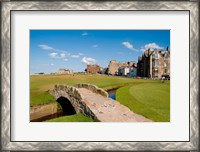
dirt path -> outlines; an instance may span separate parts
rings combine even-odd
[[[104,122],[152,122],[152,120],[150,120],[144,117],[133,112],[128,108],[117,101],[110,98],[107,98],[100,95],[92,92],[84,88],[79,88],[79,90],[84,100],[83,100],[91,111],[95,114],[99,121]]]

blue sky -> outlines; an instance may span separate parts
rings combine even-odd
[[[141,56],[145,50],[149,48],[154,49],[163,49],[165,50],[168,45],[170,48],[170,30],[30,30],[30,74],[41,72],[49,73],[58,71],[59,68],[71,69],[76,72],[80,72],[85,70],[87,64],[97,64],[103,67],[107,67],[110,60],[114,59],[120,62],[135,61],[137,62],[139,56]]]

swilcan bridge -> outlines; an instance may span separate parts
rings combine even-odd
[[[55,86],[53,90],[49,90],[49,93],[52,94],[61,105],[63,107],[63,111],[68,114],[81,113],[98,121],[105,122],[148,122],[152,121],[148,119],[131,111],[131,110],[117,101],[110,98],[108,98],[108,93],[102,89],[90,84],[79,84],[75,87],[71,86],[59,85],[55,85]]]

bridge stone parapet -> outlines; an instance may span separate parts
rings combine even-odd
[[[70,101],[76,112],[77,113],[83,113],[85,115],[94,119],[96,119],[96,117],[93,112],[89,109],[87,105],[85,104],[83,95],[81,95],[78,89],[78,88],[71,86],[59,85],[55,85],[54,89],[53,90],[49,90],[49,93],[55,97],[56,99],[56,100],[61,97],[65,97],[66,98]]]
[[[49,93],[56,97],[55,98],[59,103],[59,99],[63,97],[69,99],[63,102],[71,103],[70,106],[73,107],[76,113],[81,113],[98,121],[105,122],[147,122],[152,121],[140,115],[136,114],[133,112],[127,107],[121,104],[117,101],[110,98],[108,98],[108,93],[102,89],[99,88],[94,85],[88,84],[79,84],[75,87],[71,86],[59,85],[55,85],[54,89],[53,90],[49,90]]]
[[[93,92],[94,93],[96,93],[102,95],[104,97],[108,97],[108,93],[104,90],[100,88],[99,88],[96,86],[91,84],[83,83],[84,84],[79,84],[78,83],[77,88],[84,88],[89,90]]]

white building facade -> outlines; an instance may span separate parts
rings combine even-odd
[[[123,76],[132,77],[136,77],[137,75],[137,68],[135,67],[131,67],[133,66],[129,67],[129,66],[126,67],[122,66],[124,67],[120,67],[118,70],[118,75]]]

